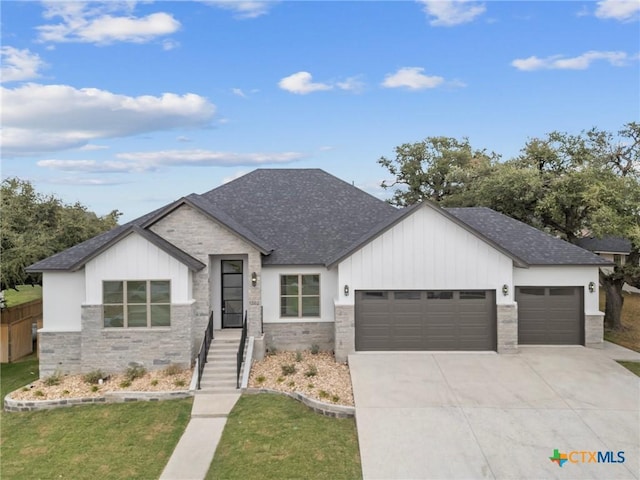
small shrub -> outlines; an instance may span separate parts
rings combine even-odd
[[[70,393],[70,391],[65,389],[66,390],[63,390],[62,394],[65,395],[69,395]]]
[[[97,385],[101,379],[102,379],[106,376],[104,374],[101,370],[97,369],[99,370],[94,370],[90,372],[89,372],[83,376],[83,381],[88,384],[91,385]]]
[[[266,381],[266,377],[264,375],[260,375],[256,377],[256,382],[260,384],[264,383]]]
[[[312,383],[308,383],[310,384],[307,384],[307,388],[312,389],[316,386]]]
[[[146,368],[142,365],[137,364],[133,364],[128,367],[125,372],[125,377],[129,382],[133,382],[135,379],[143,377],[146,373]]]
[[[60,372],[56,371],[56,372],[43,380],[43,383],[47,386],[54,386],[59,385],[62,379],[62,375]]]
[[[316,376],[318,372],[316,366],[312,364],[310,364],[305,372],[305,376],[308,377],[312,377]]]
[[[311,354],[316,355],[319,353],[320,349],[319,345],[317,344],[313,344],[311,347]]]
[[[174,381],[174,385],[178,387],[184,387],[186,384],[185,380],[181,379],[177,379]]]
[[[40,390],[36,390],[34,393],[35,396],[38,397],[43,397],[44,395],[44,393]]]
[[[163,373],[167,376],[173,376],[179,374],[182,370],[179,364],[171,364],[165,368]]]
[[[276,347],[271,347],[267,349],[267,354],[270,356],[276,355],[278,351]]]
[[[131,381],[129,380],[124,380],[120,382],[119,387],[122,388],[127,388],[131,386]]]
[[[152,386],[156,386],[158,385],[158,381],[157,379],[153,379],[153,381],[152,379],[150,383],[151,385]]]
[[[323,399],[326,398],[330,397],[329,396],[328,392],[327,392],[324,390],[320,390],[318,393],[319,397]]]
[[[340,397],[339,396],[334,394],[334,395],[331,396],[331,400],[335,403],[338,403],[340,399]]]
[[[298,364],[299,363],[303,360],[303,356],[301,352],[299,351],[296,352],[295,360]]]
[[[279,383],[280,383],[284,382],[284,378],[283,377],[279,377],[275,380]]]
[[[295,382],[293,381],[289,381],[287,385],[291,388],[295,387]]]
[[[93,392],[97,392],[99,389],[98,385],[92,385],[91,387],[91,391]]]
[[[281,366],[282,374],[286,376],[295,374],[297,370],[294,364],[282,364]]]
[[[29,388],[25,387],[23,387],[22,390],[24,392],[29,391]]]

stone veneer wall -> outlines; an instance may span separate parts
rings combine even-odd
[[[604,340],[603,338],[604,332],[604,313],[598,312],[597,314],[585,315],[585,346],[596,348],[602,348]]]
[[[501,305],[497,305],[497,349],[498,353],[516,353],[518,350],[518,327],[517,304],[513,304]]]
[[[211,270],[210,255],[248,255],[248,264],[245,271],[248,276],[252,272],[256,272],[259,278],[257,287],[249,285],[247,302],[248,306],[248,335],[260,336],[261,274],[261,256],[260,252],[226,228],[202,214],[188,205],[182,205],[150,227],[151,230],[182,250],[204,263],[206,267],[198,272],[193,272],[193,297],[196,301],[192,325],[191,354],[194,358],[200,346],[203,331],[206,327],[211,310],[211,281],[219,283],[220,279],[210,279]]]
[[[322,351],[334,351],[334,326],[332,322],[313,322],[295,323],[291,323],[267,323],[263,324],[266,348],[269,349],[274,347],[279,350],[289,351],[304,350],[310,349],[312,345],[317,344]]]
[[[335,304],[335,311],[334,333],[335,339],[335,357],[337,362],[347,362],[348,355],[355,352],[355,305],[339,305]]]
[[[39,373],[40,379],[54,374],[58,370],[64,373],[76,374],[81,372],[81,332],[45,332],[39,332],[38,344],[39,352]]]

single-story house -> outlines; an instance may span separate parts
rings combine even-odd
[[[483,350],[515,353],[521,344],[557,344],[600,345],[603,338],[603,316],[598,307],[598,268],[609,263],[596,255],[487,208],[442,208],[427,201],[400,210],[319,169],[259,169],[203,194],[193,194],[30,266],[29,272],[43,272],[44,327],[39,331],[41,377],[60,369],[66,372],[85,372],[96,368],[118,372],[134,360],[152,369],[171,363],[192,363],[211,314],[215,330],[240,327],[246,311],[248,335],[254,337],[257,357],[267,348],[298,350],[315,345],[334,352],[341,362],[353,351],[420,350]]]
[[[611,236],[605,236],[601,238],[595,237],[585,237],[577,240],[577,244],[583,248],[599,255],[610,262],[620,265],[624,265],[631,251],[631,244],[630,240],[621,237]]]

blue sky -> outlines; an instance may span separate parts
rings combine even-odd
[[[391,196],[378,187],[389,174],[375,162],[381,155],[393,156],[395,146],[433,136],[468,137],[475,148],[485,148],[511,159],[532,138],[557,130],[575,133],[594,127],[617,132],[626,122],[640,120],[640,1],[606,0],[596,2],[438,1],[347,2],[337,1],[66,2],[2,1],[2,175],[32,180],[40,192],[55,193],[67,202],[79,201],[101,215],[118,208],[125,222],[190,193],[202,193],[255,168],[321,168],[381,198]]]

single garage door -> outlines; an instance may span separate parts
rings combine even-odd
[[[496,332],[495,291],[411,291],[356,291],[355,303],[356,331],[355,345],[357,351],[370,351],[447,350],[496,350]]]
[[[583,289],[579,287],[523,287],[516,287],[516,294],[515,298],[518,305],[518,343],[544,345],[552,344],[561,345],[584,344],[583,299]]]

